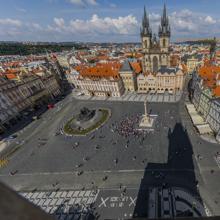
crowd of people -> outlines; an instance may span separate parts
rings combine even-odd
[[[116,122],[112,124],[112,128],[113,132],[117,132],[120,135],[126,138],[130,137],[131,135],[137,137],[138,137],[145,132],[138,129],[138,128],[141,116],[140,114],[135,114],[137,115],[128,116],[128,114],[125,118],[118,122]]]

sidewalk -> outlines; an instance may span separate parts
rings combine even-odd
[[[146,102],[165,103],[175,103],[180,101],[182,94],[182,92],[179,92],[175,94],[139,94],[135,92],[126,92],[120,97],[101,97],[93,96],[93,97],[85,95],[81,96],[77,96],[78,91],[73,91],[72,94],[75,99],[82,100],[87,100],[106,101],[116,101],[135,102],[141,102],[148,101]]]
[[[205,135],[200,135],[200,137],[204,140],[208,142],[217,144],[218,143],[215,137],[213,136],[215,135],[211,135],[207,134]]]
[[[8,145],[7,142],[3,141],[0,141],[0,152],[2,152],[7,146]]]

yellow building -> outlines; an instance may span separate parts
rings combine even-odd
[[[188,73],[191,73],[195,70],[199,63],[199,60],[193,56],[187,59],[187,67]]]

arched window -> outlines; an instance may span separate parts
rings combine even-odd
[[[158,70],[158,59],[155,55],[153,58],[153,72],[157,72]]]
[[[144,43],[145,44],[145,48],[147,48],[148,47],[147,40],[145,40]]]
[[[166,47],[166,39],[163,39],[163,47]]]

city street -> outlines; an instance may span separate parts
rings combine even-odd
[[[148,103],[148,112],[158,115],[154,131],[140,137],[130,136],[126,138],[113,130],[114,125],[127,117],[133,116],[144,112],[144,103],[92,101],[78,101],[69,96],[54,108],[48,111],[39,119],[20,132],[16,142],[21,141],[25,142],[8,159],[8,164],[0,170],[0,180],[18,191],[24,192],[57,191],[64,191],[100,190],[96,204],[97,208],[103,200],[110,201],[111,197],[119,196],[121,191],[126,187],[125,196],[128,196],[128,202],[135,199],[135,205],[126,204],[123,210],[117,205],[108,205],[99,211],[102,217],[113,217],[111,209],[115,210],[115,216],[128,217],[135,214],[140,216],[147,215],[140,210],[140,205],[147,207],[146,201],[141,200],[140,194],[147,194],[147,188],[151,186],[158,187],[165,183],[172,187],[182,187],[199,197],[203,198],[206,206],[215,214],[219,214],[219,203],[218,184],[220,177],[219,167],[213,157],[219,146],[215,144],[207,143],[198,136],[193,127],[182,102],[178,103]],[[69,137],[56,133],[60,131],[64,123],[74,114],[80,111],[82,107],[94,108],[103,107],[111,109],[112,116],[102,128],[85,137]],[[197,158],[198,154],[203,156],[202,161]]]

